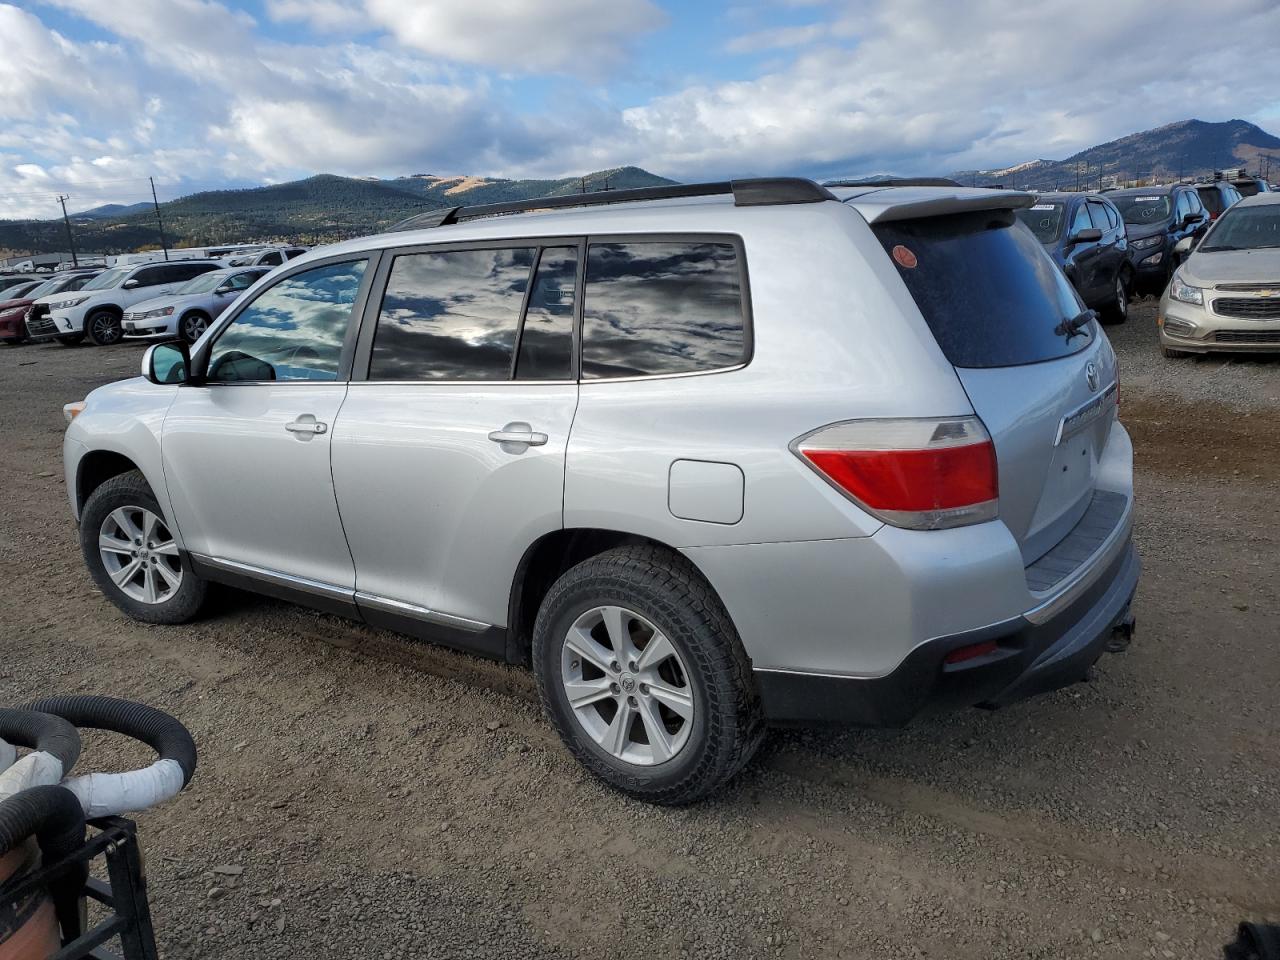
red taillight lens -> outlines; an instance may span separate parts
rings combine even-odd
[[[999,648],[996,641],[986,641],[961,647],[948,653],[944,659],[945,664],[956,664],[979,658],[996,652]]]
[[[976,416],[938,419],[868,420],[834,424],[799,439],[794,446],[797,452],[827,480],[869,512],[890,524],[915,529],[939,529],[993,520],[997,513],[998,479],[995,449],[985,429]]]

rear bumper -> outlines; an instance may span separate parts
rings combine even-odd
[[[1130,606],[1139,579],[1140,561],[1129,537],[1105,569],[1070,604],[1039,624],[1024,616],[953,635],[936,638],[916,647],[892,673],[874,678],[855,678],[770,670],[757,670],[755,676],[766,716],[775,722],[832,722],[881,727],[899,727],[916,715],[975,705],[1000,706],[1082,680],[1106,648],[1117,628],[1131,628]],[[948,664],[945,657],[954,650],[993,640],[997,649],[978,658]]]

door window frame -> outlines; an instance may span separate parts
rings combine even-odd
[[[585,258],[587,237],[581,236],[535,237],[493,240],[460,241],[386,248],[378,266],[374,296],[369,296],[364,306],[353,361],[351,379],[352,383],[433,385],[452,384],[482,386],[499,384],[560,385],[577,383],[579,364]],[[512,355],[506,379],[370,379],[369,374],[372,357],[372,349],[390,275],[397,257],[425,254],[503,249],[533,249],[533,259],[518,313]],[[544,249],[574,247],[578,255],[572,328],[570,377],[562,379],[534,379],[518,380],[514,377],[530,297]]]
[[[192,357],[193,380],[183,386],[209,387],[229,387],[268,384],[275,386],[302,384],[314,387],[323,384],[342,384],[352,379],[352,361],[356,351],[356,341],[361,329],[361,322],[373,284],[374,277],[378,272],[385,257],[384,251],[375,248],[322,258],[280,267],[279,275],[272,274],[272,282],[256,291],[251,298],[224,313],[215,323],[213,336]],[[295,275],[328,266],[367,260],[355,298],[339,358],[337,374],[333,380],[298,379],[282,380],[243,380],[210,382],[206,380],[209,358],[214,346],[232,323],[264,294]],[[247,287],[246,292],[265,279],[265,275]]]

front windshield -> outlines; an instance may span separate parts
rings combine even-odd
[[[1171,212],[1170,196],[1166,195],[1125,195],[1121,196],[1111,195],[1110,198],[1119,211],[1126,224],[1133,225],[1155,224],[1169,219]]]
[[[1037,203],[1030,207],[1017,210],[1016,215],[1019,220],[1028,227],[1042,244],[1052,244],[1061,234],[1065,217],[1065,205],[1060,203]]]
[[[219,271],[208,272],[193,278],[174,292],[179,295],[202,293],[212,291],[222,282],[226,280],[227,276]]]
[[[1227,210],[1219,219],[1214,227],[1197,249],[1205,252],[1280,248],[1280,204],[1260,204],[1249,206],[1235,206]]]
[[[85,291],[108,289],[118,286],[134,267],[117,267],[106,271],[84,285],[80,290]]]
[[[25,298],[36,299],[47,294],[57,292],[59,286],[62,282],[62,278],[48,279],[25,294]]]

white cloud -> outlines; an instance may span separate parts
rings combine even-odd
[[[634,38],[662,26],[666,15],[649,0],[612,0],[607,5],[595,0],[365,0],[363,4],[348,0],[268,0],[268,14],[275,20],[303,21],[320,30],[383,29],[406,47],[440,59],[484,66],[514,73],[560,72],[595,72],[622,59]]]

